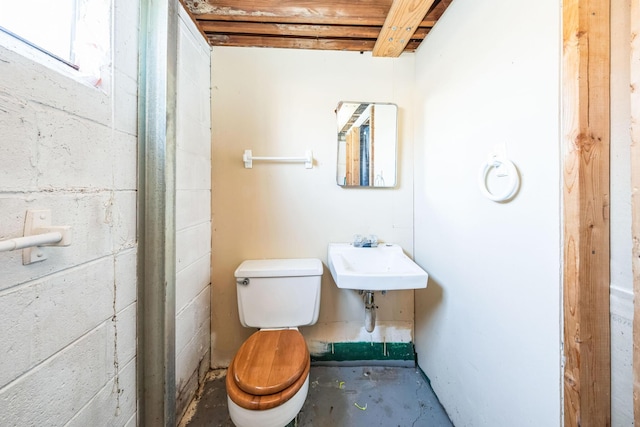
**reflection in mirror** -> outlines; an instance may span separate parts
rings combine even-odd
[[[377,103],[339,102],[337,109],[338,152],[337,173],[337,184],[341,186],[370,187],[394,187],[396,183],[397,107],[395,104]]]

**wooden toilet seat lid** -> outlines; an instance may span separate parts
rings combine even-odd
[[[306,382],[309,373],[310,365],[310,358],[309,358],[305,369],[300,377],[294,384],[282,391],[274,394],[260,396],[247,393],[240,389],[233,379],[234,378],[233,367],[233,362],[229,367],[226,379],[226,388],[228,396],[234,403],[243,408],[250,410],[268,410],[279,406],[285,403],[295,396]]]
[[[259,331],[250,336],[242,345],[232,362],[233,368],[233,380],[242,391],[252,395],[264,396],[278,393],[289,387],[299,379],[309,364],[310,358],[304,337],[296,330],[269,330],[267,331]]]

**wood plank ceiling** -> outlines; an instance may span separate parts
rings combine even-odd
[[[185,5],[212,46],[264,47],[355,51],[372,51],[374,56],[398,56],[403,52],[414,52],[453,0],[450,0],[278,0],[183,0]]]

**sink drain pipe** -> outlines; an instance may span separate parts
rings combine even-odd
[[[370,333],[374,331],[376,319],[376,307],[374,303],[374,291],[366,291],[363,298],[365,303],[365,327],[366,331]]]

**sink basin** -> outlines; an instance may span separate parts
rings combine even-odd
[[[427,284],[428,274],[405,254],[400,246],[396,244],[381,244],[377,247],[371,248],[354,247],[351,243],[330,243],[328,250],[328,262],[331,273],[336,284],[339,288],[369,291],[398,290],[426,288]]]

